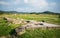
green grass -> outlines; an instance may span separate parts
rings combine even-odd
[[[32,14],[16,14],[18,15],[11,14],[7,15],[9,14],[2,14],[4,15],[0,15],[0,36],[4,36],[9,35],[9,32],[13,29],[22,25],[12,24],[8,23],[7,21],[2,18],[2,17],[6,17],[15,18],[15,19],[20,18],[28,20],[34,20],[38,21],[45,20],[45,22],[56,24],[59,24],[60,26],[60,21],[59,20],[60,18],[58,18],[58,15],[45,14],[38,14],[40,15]],[[60,29],[50,30],[46,30],[37,29],[33,30],[27,30],[25,31],[27,32],[22,35],[17,37],[20,38],[60,38]]]
[[[48,23],[59,24],[60,24],[60,22],[58,16],[58,15],[46,14],[38,14],[40,15],[32,14],[16,14],[18,15],[11,14],[7,15],[9,14],[5,14],[0,16],[5,17],[3,16],[13,18],[17,19],[15,18],[20,18],[28,20],[34,20],[39,21],[43,20]]]
[[[5,21],[7,20],[3,20],[1,17],[0,20],[0,36],[2,36],[6,35],[4,36],[8,35],[11,29],[10,30],[10,26],[7,25],[10,24]]]
[[[9,35],[9,31],[10,33],[12,29],[16,29],[14,28],[21,26],[17,24],[12,24],[7,22],[7,21],[0,17],[0,36],[5,36]]]
[[[60,30],[55,30],[57,29],[53,30],[47,30],[35,29],[36,30],[29,29],[31,30],[27,30],[26,33],[18,37],[21,38],[60,38]]]

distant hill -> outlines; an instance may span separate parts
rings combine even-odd
[[[55,13],[50,11],[38,12],[23,12],[11,11],[0,11],[0,14],[16,14],[14,13],[21,14],[60,14],[60,13]]]
[[[49,11],[45,11],[41,13],[46,14],[60,14],[60,13],[57,13]]]
[[[49,11],[43,11],[45,12],[41,12],[35,13],[37,12],[32,12],[29,14],[59,14],[60,16],[60,13],[57,13]]]
[[[23,12],[11,11],[0,11],[0,14],[16,14],[14,13],[20,14],[24,14],[28,12]]]

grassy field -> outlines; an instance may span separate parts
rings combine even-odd
[[[0,15],[0,36],[5,36],[9,35],[9,32],[13,29],[19,26],[21,25],[19,25],[11,24],[7,22],[7,21],[2,18],[3,17],[7,17],[14,18],[17,19],[15,18],[20,18],[28,20],[34,20],[39,21],[43,20],[48,23],[56,24],[60,25],[60,21],[59,20],[60,18],[58,18],[58,15],[46,14],[37,14],[39,15],[35,14],[4,14]],[[36,30],[26,30],[26,33],[20,36],[17,37],[19,38],[60,38],[60,29],[48,30],[34,29]],[[9,25],[10,25],[10,26],[9,27]]]
[[[13,14],[8,14],[10,15],[7,14],[3,14],[5,15],[0,15],[0,18],[2,16],[3,17],[7,17],[16,18],[20,18],[30,20],[35,20],[39,21],[44,20],[46,22],[56,24],[60,24],[60,22],[58,16],[59,15],[47,14],[37,14],[39,15],[35,14],[15,14],[17,15]]]
[[[60,30],[55,30],[57,29],[53,30],[43,30],[39,29],[31,30],[32,29],[28,30],[27,29],[26,33],[18,37],[21,38],[60,38]]]

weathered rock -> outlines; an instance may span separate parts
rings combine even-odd
[[[18,35],[21,35],[25,33],[25,27],[19,27],[15,29]]]
[[[8,20],[6,21],[12,23],[13,21],[13,19],[6,17],[4,17],[4,20]]]
[[[39,22],[35,23],[35,25],[44,25],[44,23],[42,22]]]
[[[4,20],[8,20],[6,21],[14,24],[23,24],[21,23],[25,24],[28,23],[24,20],[19,18],[15,19],[6,17],[4,17]]]

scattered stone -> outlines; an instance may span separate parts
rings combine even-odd
[[[38,25],[44,25],[42,23]]]
[[[23,27],[19,27],[15,29],[18,35],[20,35],[25,33],[25,28]]]
[[[10,18],[6,17],[4,17],[4,20],[8,20],[6,21],[12,23],[14,21]]]

